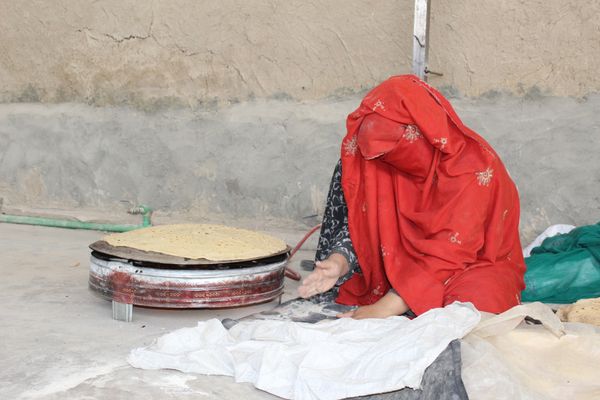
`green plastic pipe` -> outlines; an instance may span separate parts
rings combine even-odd
[[[30,216],[0,214],[0,222],[19,224],[23,224],[62,228],[94,230],[112,232],[124,232],[142,228],[152,226],[151,220],[152,208],[141,205],[128,211],[131,214],[141,214],[143,218],[141,225],[119,224],[98,223],[90,222],[85,222],[73,220],[66,220],[50,218]]]

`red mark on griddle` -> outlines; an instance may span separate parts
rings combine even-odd
[[[177,308],[198,308],[231,307],[253,304],[269,301],[280,295],[283,289],[284,273],[284,268],[254,277],[239,277],[218,282],[204,282],[200,280],[191,280],[187,282],[176,281],[165,278],[158,281],[152,281],[133,273],[114,271],[106,275],[90,273],[89,282],[91,288],[100,293],[103,297],[124,303],[152,307]]]

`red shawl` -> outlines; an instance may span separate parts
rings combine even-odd
[[[453,276],[473,268],[508,268],[521,281],[516,284],[523,288],[522,277],[525,270],[518,233],[519,204],[517,191],[499,157],[486,141],[463,124],[447,100],[438,92],[414,75],[392,77],[371,91],[347,120],[347,134],[342,143],[342,185],[349,212],[348,216],[350,234],[362,271],[341,286],[337,302],[344,304],[373,304],[393,287],[417,315],[433,308],[443,306],[445,285]],[[484,279],[476,290],[486,290]]]

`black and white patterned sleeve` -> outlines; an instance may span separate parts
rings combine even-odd
[[[336,284],[338,286],[342,284],[349,279],[352,275],[360,270],[357,257],[352,244],[349,234],[347,221],[341,228],[336,237],[332,248],[330,254],[335,253],[343,255],[348,262],[350,271],[340,278]]]
[[[355,273],[359,272],[360,268],[356,254],[353,247],[348,228],[348,211],[341,184],[342,173],[340,160],[335,168],[328,195],[316,255],[316,260],[323,260],[333,253],[337,253],[343,255],[347,260],[349,264],[349,272],[340,278],[336,284],[337,287],[346,281]]]

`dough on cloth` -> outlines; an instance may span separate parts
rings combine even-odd
[[[557,314],[560,319],[565,322],[577,322],[590,324],[600,326],[600,298],[595,298],[591,299],[582,299],[573,304],[561,307],[558,309]]]
[[[121,246],[191,259],[204,259],[217,262],[221,261],[244,260],[262,258],[285,251],[287,247],[285,242],[277,238],[262,233],[220,225],[202,224],[175,224],[149,227],[122,233],[108,235],[104,239],[108,244],[117,247]]]

